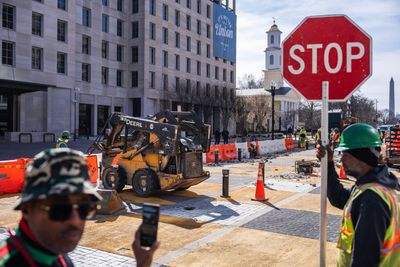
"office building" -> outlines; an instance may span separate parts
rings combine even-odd
[[[236,28],[235,1],[185,0],[55,0],[5,0],[0,3],[2,24],[0,30],[2,57],[0,68],[0,136],[5,135],[6,140],[15,140],[19,132],[32,133],[34,141],[41,140],[44,133],[59,133],[66,129],[81,135],[100,135],[111,112],[121,112],[130,115],[143,117],[167,109],[195,110],[203,119],[217,127],[223,124],[224,114],[221,105],[234,96],[236,81]]]

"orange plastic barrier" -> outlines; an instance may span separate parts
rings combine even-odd
[[[9,161],[0,162],[0,194],[4,194],[17,193],[21,191],[23,187],[24,179],[25,175],[26,163],[31,161],[31,159],[20,158],[20,159]]]
[[[88,157],[87,155],[88,170],[90,178],[90,182],[94,184],[97,183],[97,182],[99,175],[98,165],[97,160],[97,156],[95,155],[89,155]]]
[[[220,145],[223,149],[222,159],[223,161],[234,160],[236,159],[236,145],[234,144],[223,144],[225,145]]]
[[[289,142],[290,142],[288,138],[285,138],[285,144],[286,150],[289,150]]]
[[[285,146],[287,150],[295,149],[294,148],[294,140],[291,138],[286,138],[285,141]]]
[[[219,152],[219,161],[223,161],[224,159],[224,145],[220,144],[218,145],[212,145],[210,146],[210,150],[207,154],[206,152],[206,163],[210,163],[215,162],[215,151],[218,150]]]
[[[214,152],[215,154],[215,145],[211,145],[210,148],[209,152],[206,153],[206,163],[210,163],[214,162],[215,158],[213,157],[215,157]]]

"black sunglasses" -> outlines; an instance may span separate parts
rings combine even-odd
[[[71,217],[73,209],[76,209],[78,213],[81,220],[92,219],[95,214],[97,209],[97,205],[94,203],[83,203],[79,204],[65,203],[54,203],[56,204],[45,205],[43,204],[41,205],[44,210],[48,212],[49,219],[53,221],[65,221],[69,219]]]

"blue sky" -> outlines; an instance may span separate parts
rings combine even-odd
[[[265,56],[264,51],[267,46],[267,36],[265,32],[270,28],[274,17],[279,28],[282,32],[282,40],[307,16],[334,14],[344,14],[348,16],[373,38],[373,74],[362,86],[359,90],[366,96],[372,99],[378,99],[378,109],[388,108],[389,99],[389,81],[392,76],[395,82],[396,112],[400,113],[400,0],[377,0],[373,1],[361,0],[338,0],[334,1],[318,0],[236,0],[237,26],[237,79],[242,78],[244,74],[252,74],[258,78],[262,77],[262,71],[265,67]]]

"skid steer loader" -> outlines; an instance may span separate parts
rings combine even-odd
[[[187,112],[179,112],[165,111],[146,118],[141,118],[129,116],[119,113],[112,114],[105,125],[111,125],[111,131],[105,140],[100,140],[101,136],[97,138],[92,147],[102,151],[102,164],[101,179],[105,188],[120,191],[127,185],[131,185],[134,193],[138,196],[145,197],[155,195],[159,192],[170,190],[184,190],[209,178],[211,174],[203,170],[202,153],[209,151],[211,135],[210,126],[202,122],[193,111]]]

